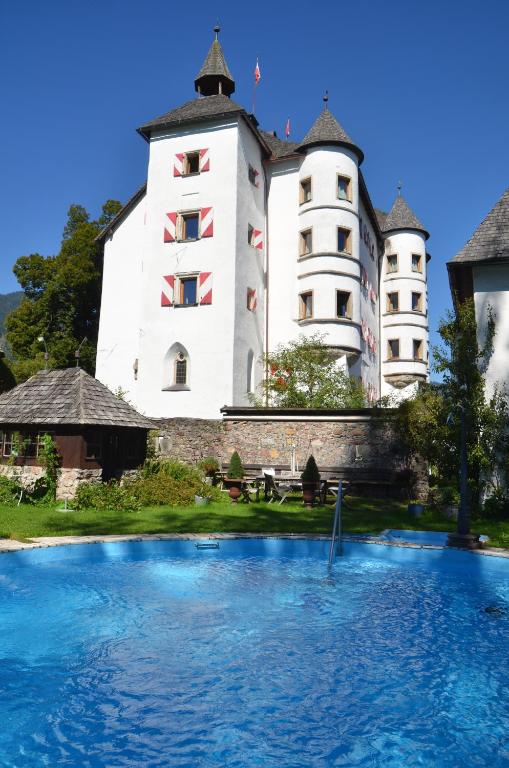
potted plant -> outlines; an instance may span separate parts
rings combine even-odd
[[[315,495],[319,485],[320,479],[320,474],[313,455],[310,455],[307,461],[305,469],[301,475],[303,495],[304,504],[309,507],[313,505]]]
[[[229,491],[229,494],[232,502],[236,503],[240,495],[244,476],[244,470],[238,452],[235,450],[231,456],[225,480],[225,484]]]
[[[453,486],[445,486],[440,489],[441,505],[446,518],[450,520],[457,520],[459,507],[460,497],[459,491]]]
[[[219,464],[217,460],[213,457],[204,457],[198,464],[199,469],[204,473],[205,477],[205,482],[210,485],[213,483],[214,476],[218,472],[219,468]]]
[[[412,499],[408,504],[407,510],[409,514],[415,517],[421,517],[425,510],[425,505],[418,500]]]

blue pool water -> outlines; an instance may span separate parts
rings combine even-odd
[[[391,529],[384,534],[383,538],[389,541],[411,543],[425,545],[445,546],[447,542],[448,532],[422,531]]]
[[[333,766],[442,766],[509,766],[509,561],[467,553],[344,543],[345,556],[327,573],[327,541],[221,541],[219,549],[198,550],[192,542],[151,542],[63,547],[0,556],[0,766],[32,766],[224,768],[329,768]]]

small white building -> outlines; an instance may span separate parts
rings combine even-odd
[[[427,262],[426,245],[428,233],[399,194],[389,214],[374,210],[360,168],[364,155],[332,115],[325,96],[323,111],[301,142],[283,141],[259,128],[256,118],[229,98],[236,87],[216,36],[195,82],[196,98],[137,129],[150,146],[147,181],[100,236],[104,246],[104,272],[96,376],[112,390],[121,387],[134,407],[153,417],[219,418],[222,405],[244,406],[264,375],[260,360],[264,352],[304,334],[322,333],[341,364],[362,381],[370,401],[390,393],[407,394],[428,377]]]
[[[465,246],[448,265],[449,277],[453,299],[460,302],[468,298],[474,297],[478,341],[481,346],[485,344],[490,310],[495,322],[494,348],[486,373],[486,396],[491,397],[496,386],[508,388],[509,384],[509,187],[474,233]]]

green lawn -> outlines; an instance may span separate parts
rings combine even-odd
[[[229,499],[202,507],[148,507],[136,512],[101,512],[94,510],[67,513],[56,511],[61,504],[46,506],[21,505],[17,507],[0,505],[0,536],[21,539],[43,536],[160,533],[262,532],[281,533],[331,533],[334,505],[307,509],[297,500],[278,505],[263,502],[247,504],[243,503],[232,504]],[[409,517],[406,511],[406,503],[394,500],[358,498],[349,498],[343,512],[343,528],[348,533],[376,533],[386,528],[395,528],[452,531],[455,527],[437,511],[428,511],[419,521]],[[509,548],[509,523],[478,520],[472,526],[473,531],[490,535],[490,544]]]

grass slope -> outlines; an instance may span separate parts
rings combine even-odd
[[[202,507],[148,507],[136,512],[121,512],[89,510],[65,513],[56,511],[61,504],[49,506],[0,506],[0,536],[21,539],[43,536],[123,534],[152,533],[202,533],[225,532],[330,534],[334,507],[330,505],[306,509],[299,500],[277,505],[264,503],[232,504],[229,499],[219,502]],[[453,524],[436,511],[430,511],[418,520],[408,517],[405,503],[393,500],[350,498],[343,514],[343,527],[346,533],[377,533],[386,528],[392,528],[446,531],[455,529]],[[490,545],[509,547],[509,523],[478,520],[472,526],[473,530],[490,536]]]

